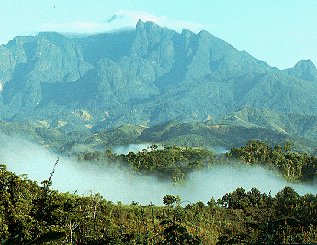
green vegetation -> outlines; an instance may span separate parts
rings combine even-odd
[[[108,150],[104,152],[97,151],[81,153],[77,157],[78,160],[95,161],[113,164],[120,166],[128,167],[138,173],[155,175],[161,178],[167,178],[177,182],[185,180],[188,173],[192,171],[205,168],[213,164],[222,164],[224,163],[231,164],[235,162],[231,159],[237,159],[244,164],[256,164],[276,169],[286,178],[290,180],[299,180],[303,181],[310,180],[317,176],[317,158],[307,153],[303,152],[292,151],[291,143],[285,143],[283,146],[278,144],[272,147],[263,141],[257,141],[253,140],[248,142],[246,145],[238,148],[233,148],[226,154],[216,158],[212,152],[208,150],[200,148],[182,147],[165,147],[162,149],[158,149],[157,145],[150,146],[150,150],[143,149],[141,152],[135,153],[131,152],[126,155],[117,155]]]
[[[310,155],[306,153],[295,152],[291,150],[291,144],[287,142],[284,146],[278,145],[272,147],[264,142],[260,141],[250,141],[246,146],[238,148],[233,148],[227,155],[227,156],[240,159],[242,161],[249,164],[258,164],[273,167],[277,169],[286,177],[290,179],[297,180],[305,180],[312,179],[317,176],[317,158]]]
[[[127,146],[130,144],[136,144],[149,143],[161,145],[211,148],[220,146],[229,149],[244,145],[249,141],[255,139],[267,142],[271,145],[282,144],[290,140],[293,144],[293,148],[297,151],[303,151],[314,154],[316,150],[316,128],[317,118],[314,116],[284,115],[265,110],[257,110],[248,108],[244,108],[228,117],[223,118],[217,122],[205,121],[207,122],[178,122],[173,120],[163,124],[151,127],[147,127],[140,125],[122,125],[119,127],[110,129],[96,128],[91,129],[85,128],[77,128],[73,126],[65,126],[61,127],[52,125],[47,125],[49,122],[42,121],[35,123],[0,122],[0,132],[11,137],[17,136],[27,139],[66,154],[75,154],[86,151],[98,151],[106,149],[111,149],[117,146]]]
[[[98,194],[87,196],[82,196],[66,193],[60,193],[50,189],[52,173],[49,180],[43,181],[41,187],[24,176],[18,176],[6,170],[5,165],[0,165],[0,238],[1,244],[217,244],[235,244],[239,243],[252,244],[305,244],[317,242],[317,196],[310,194],[299,196],[291,187],[286,187],[274,196],[260,193],[255,187],[247,192],[242,188],[227,194],[217,201],[211,198],[207,205],[201,202],[190,204],[182,203],[178,196],[166,195],[163,199],[165,207],[151,205],[141,206],[134,202],[130,205],[114,204],[105,200]]]
[[[212,152],[201,148],[179,147],[164,147],[163,149],[159,149],[157,145],[152,145],[149,150],[144,149],[140,152],[135,153],[131,152],[126,155],[117,155],[108,150],[107,149],[104,153],[97,151],[79,154],[77,160],[96,161],[110,163],[114,163],[118,165],[124,166],[128,165],[129,168],[138,173],[147,174],[153,174],[161,178],[170,179],[176,182],[179,182],[185,179],[187,174],[191,171],[201,169],[206,167],[214,162],[214,156]]]

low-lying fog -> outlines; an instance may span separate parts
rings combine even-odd
[[[128,204],[134,201],[143,204],[162,204],[162,199],[164,195],[169,194],[179,195],[183,201],[197,202],[198,201],[208,202],[212,196],[216,199],[222,196],[226,193],[234,190],[238,187],[242,187],[249,191],[253,186],[257,188],[262,192],[269,192],[270,190],[273,195],[287,185],[292,186],[299,194],[312,193],[317,193],[317,184],[298,184],[290,183],[278,176],[278,174],[260,167],[259,166],[253,167],[235,164],[228,166],[215,165],[206,171],[198,171],[191,174],[187,182],[182,185],[175,185],[170,182],[165,182],[159,181],[154,177],[135,175],[127,173],[119,169],[102,167],[88,163],[77,162],[73,159],[61,156],[52,179],[53,187],[63,192],[68,192],[72,193],[76,191],[79,194],[87,194],[99,192],[105,199],[110,200],[114,202],[121,201]],[[0,163],[5,163],[10,171],[20,174],[27,174],[30,179],[35,180],[39,183],[43,180],[48,178],[57,157],[47,149],[23,140],[0,135]]]

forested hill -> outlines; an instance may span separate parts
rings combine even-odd
[[[46,120],[51,124],[58,120],[64,125],[85,125],[89,127],[101,124],[106,128],[125,123],[155,125],[174,119],[185,121],[200,121],[211,117],[224,116],[244,107],[262,108],[284,113],[306,114],[313,115],[317,114],[317,97],[316,68],[311,61],[301,61],[293,68],[281,71],[253,57],[244,51],[239,51],[226,42],[203,30],[197,34],[185,29],[180,33],[159,26],[154,23],[138,21],[135,30],[123,30],[90,36],[73,37],[56,33],[40,33],[35,36],[17,37],[5,45],[0,45],[0,118],[9,121],[29,121]]]

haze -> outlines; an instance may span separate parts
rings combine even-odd
[[[176,185],[171,182],[165,182],[159,181],[154,177],[144,176],[128,173],[122,169],[99,166],[94,163],[87,163],[77,162],[73,159],[61,156],[52,180],[53,184],[53,188],[63,192],[67,192],[88,195],[91,193],[99,193],[106,199],[114,202],[121,201],[128,204],[134,201],[143,204],[162,204],[162,199],[164,195],[169,194],[179,195],[183,201],[193,202],[202,201],[206,203],[213,197],[217,199],[226,193],[234,190],[238,187],[242,187],[249,191],[253,186],[257,188],[262,192],[270,192],[274,195],[286,185],[291,186],[300,194],[311,193],[317,193],[317,187],[316,183],[308,185],[288,183],[275,173],[259,167],[253,167],[236,164],[229,166],[217,165],[212,167],[206,171],[196,172],[192,173],[186,183],[181,185]],[[47,179],[58,156],[43,147],[18,138],[10,138],[1,134],[0,139],[1,148],[0,153],[1,162],[7,164],[8,169],[18,174],[27,174],[29,178],[39,183],[45,179]],[[132,146],[136,149],[136,145]]]

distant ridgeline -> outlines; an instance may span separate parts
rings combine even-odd
[[[299,152],[306,152],[316,156],[317,134],[316,128],[317,120],[317,116],[284,115],[273,113],[270,111],[245,109],[226,117],[221,121],[217,123],[208,121],[204,122],[178,122],[173,120],[166,123],[150,127],[146,127],[143,125],[134,125],[126,124],[115,128],[107,129],[94,127],[90,129],[83,130],[79,127],[58,126],[60,122],[54,125],[48,125],[47,121],[24,123],[0,121],[0,136],[4,135],[12,137],[19,137],[56,150],[60,153],[72,154],[76,155],[83,152],[103,151],[106,149],[114,149],[117,147],[128,146],[131,144],[145,144],[149,145],[154,144],[169,146],[198,147],[208,149],[215,149],[216,153],[219,146],[224,151],[247,144],[251,140],[260,140],[265,142],[271,146],[279,144],[282,145],[286,142],[291,142],[293,149]]]
[[[188,30],[184,30],[180,33],[159,26],[153,23],[139,21],[134,30],[125,30],[89,36],[72,37],[50,32],[40,33],[36,36],[17,37],[5,45],[0,45],[0,118],[6,121],[39,123],[43,126],[75,129],[110,128],[124,124],[152,126],[164,123],[173,119],[184,122],[195,121],[211,121],[221,119],[245,108],[264,109],[274,114],[274,120],[279,120],[279,113],[285,119],[285,115],[295,115],[294,122],[302,117],[309,122],[304,125],[314,127],[315,118],[309,115],[317,115],[317,70],[313,63],[309,60],[299,62],[292,68],[282,71],[254,58],[246,52],[237,50],[229,44],[205,31],[196,34]],[[275,121],[270,126],[288,131],[287,125],[275,125]],[[234,123],[242,123],[237,117]],[[247,119],[252,119],[252,112]]]

